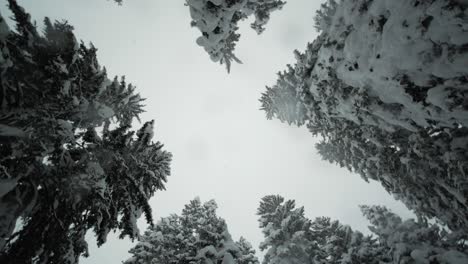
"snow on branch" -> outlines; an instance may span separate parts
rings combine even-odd
[[[232,61],[241,63],[234,53],[236,43],[239,41],[240,35],[237,31],[239,29],[238,22],[247,18],[253,14],[256,20],[250,25],[259,35],[265,30],[265,26],[269,20],[271,12],[281,9],[286,3],[280,0],[185,0],[190,9],[190,13],[192,20],[191,25],[198,28],[202,32],[202,36],[198,37],[196,43],[204,48],[213,62],[219,62],[226,65],[227,70],[229,73]]]

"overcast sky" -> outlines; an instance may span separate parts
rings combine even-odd
[[[223,66],[213,63],[203,49],[196,45],[195,40],[200,34],[195,27],[191,29],[189,12],[183,0],[126,0],[122,7],[110,1],[100,0],[18,0],[40,25],[44,16],[59,20],[66,19],[74,26],[77,38],[87,42],[92,41],[97,48],[100,64],[106,66],[109,75],[125,75],[128,81],[134,83],[146,101],[146,112],[142,117],[142,121],[156,119],[155,139],[164,143],[166,149],[173,153],[172,174],[167,185],[167,191],[156,193],[151,202],[155,219],[174,213],[180,213],[184,204],[197,195],[203,200],[215,198],[219,205],[218,214],[226,219],[231,233],[235,239],[242,235],[256,247],[263,238],[255,214],[260,198],[268,194],[280,194],[304,206],[308,217],[329,216],[362,231],[367,230],[367,223],[358,210],[358,204],[382,204],[405,217],[410,215],[403,205],[395,200],[378,184],[365,182],[359,176],[321,160],[314,148],[315,140],[305,127],[291,127],[276,120],[267,120],[258,100],[266,85],[272,85],[276,79],[276,72],[285,69],[285,64],[294,62],[293,49],[303,50],[317,35],[313,26],[313,14],[322,1],[306,0],[290,0],[280,12],[274,12],[265,32],[259,36],[249,28],[249,21],[243,21],[240,31],[242,36],[235,53],[245,64],[234,64],[228,76]],[[120,240],[112,234],[105,245],[98,249],[93,238],[89,235],[90,257],[80,263],[119,263],[129,257],[128,251],[132,245],[129,240]],[[2,13],[9,14],[4,7],[6,0],[0,0]],[[141,232],[146,226],[141,222]]]

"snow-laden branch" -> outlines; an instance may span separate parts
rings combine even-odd
[[[264,27],[269,20],[271,12],[281,9],[286,3],[280,0],[186,0],[186,3],[189,7],[192,20],[191,25],[198,28],[202,34],[196,41],[197,44],[203,47],[210,57],[213,62],[219,62],[226,65],[228,72],[230,71],[231,61],[241,63],[234,53],[236,44],[239,40],[240,36],[238,32],[238,22],[247,18],[252,15],[255,17],[255,21],[250,26],[260,35],[265,29]]]

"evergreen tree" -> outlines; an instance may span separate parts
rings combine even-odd
[[[349,226],[345,226],[337,221],[333,221],[327,217],[319,217],[312,221],[305,217],[303,207],[299,208],[295,208],[295,202],[291,200],[284,201],[283,197],[275,195],[270,195],[262,198],[258,212],[260,216],[260,225],[265,236],[265,239],[260,246],[262,250],[268,249],[264,259],[263,263],[314,263],[312,264],[320,263],[324,264],[335,263],[379,263],[380,253],[376,240],[357,231],[353,231]]]
[[[361,209],[364,215],[371,223],[370,229],[373,235],[367,236],[327,217],[319,217],[312,221],[304,217],[303,208],[296,209],[292,200],[284,201],[283,197],[271,195],[262,198],[258,212],[260,216],[260,225],[266,238],[260,247],[268,249],[264,263],[354,264],[367,263],[371,264],[390,263],[435,263],[458,264],[465,263],[468,259],[468,249],[466,245],[466,233],[454,232],[449,232],[442,230],[436,225],[423,221],[417,222],[413,219],[402,221],[400,217],[381,206],[362,206]]]
[[[448,263],[455,264],[468,262],[468,248],[466,244],[466,233],[448,233],[444,230],[441,230],[437,225],[424,222],[417,222],[413,219],[409,219],[404,221],[399,217],[384,207],[378,206],[361,206],[362,214],[371,222],[370,230],[376,235],[379,242],[384,249],[384,254],[393,261],[391,263]]]
[[[237,242],[233,241],[227,229],[227,226],[224,220],[216,215],[217,204],[212,200],[202,204],[198,198],[196,198],[186,205],[180,216],[175,214],[162,219],[154,226],[149,228],[141,238],[138,244],[130,250],[132,257],[125,262],[125,264],[152,263],[172,263],[176,264],[189,263],[216,263],[229,264],[233,263],[246,264],[254,264],[259,263],[251,246],[246,240],[242,238]]]
[[[276,85],[267,88],[260,101],[268,119],[274,117],[291,124],[307,126],[311,133],[324,139],[316,145],[320,155],[325,159],[359,174],[366,180],[377,180],[391,193],[419,215],[429,218],[435,217],[454,231],[461,229],[468,233],[468,181],[465,173],[468,169],[468,128],[466,97],[468,51],[463,48],[468,42],[463,31],[457,25],[467,25],[468,19],[463,14],[467,8],[461,3],[446,0],[426,1],[395,1],[373,0],[336,1],[328,0],[316,15],[316,27],[321,31],[318,38],[307,46],[305,53],[295,52],[296,63],[280,74]]]
[[[255,251],[252,246],[244,237],[240,237],[239,241],[236,242],[236,246],[237,246],[240,252],[239,257],[236,262],[239,264],[260,264],[258,259],[255,254]]]
[[[284,201],[283,197],[276,195],[270,195],[262,198],[257,213],[260,217],[259,220],[265,239],[260,245],[261,250],[267,250],[263,260],[264,264],[270,263],[272,264],[289,263],[293,264],[295,263],[300,264],[312,263],[316,257],[322,255],[321,252],[317,252],[313,235],[311,231],[311,221],[304,216],[304,211],[303,207],[299,208],[295,208],[295,202],[292,200]]]
[[[237,33],[238,27],[238,22],[247,18],[253,14],[256,20],[250,25],[259,35],[265,30],[264,26],[267,24],[270,18],[270,13],[283,7],[286,2],[279,0],[185,0],[190,9],[190,13],[192,20],[191,25],[198,28],[202,34],[196,41],[198,45],[202,46],[209,55],[213,62],[220,62],[220,64],[225,64],[229,73],[232,61],[242,63],[233,52],[241,34]]]
[[[105,69],[97,63],[96,48],[77,43],[72,27],[65,22],[52,22],[46,18],[43,34],[39,33],[29,16],[14,0],[8,0],[9,8],[13,12],[16,23],[16,32],[9,30],[2,17],[0,22],[0,168],[0,263],[77,263],[80,256],[87,256],[86,231],[94,229],[99,246],[105,243],[107,235],[112,230],[119,230],[121,237],[128,236],[132,239],[139,237],[136,220],[142,213],[151,224],[152,216],[148,201],[157,190],[163,190],[170,171],[171,154],[163,150],[160,142],[152,142],[154,121],[148,122],[138,131],[130,131],[130,124],[143,110],[142,99],[131,85],[127,85],[124,79],[109,81]],[[19,229],[13,232],[19,218],[21,222]]]

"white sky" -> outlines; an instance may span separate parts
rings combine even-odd
[[[358,204],[384,204],[405,217],[411,215],[400,202],[396,202],[376,183],[367,184],[358,176],[321,160],[314,148],[315,140],[305,127],[291,127],[276,120],[267,120],[258,100],[266,85],[272,85],[276,79],[276,72],[285,69],[285,65],[294,61],[292,50],[301,50],[318,35],[313,27],[313,14],[322,1],[306,0],[290,0],[282,10],[273,14],[265,32],[259,36],[248,26],[250,22],[244,21],[241,27],[241,39],[235,52],[245,64],[233,66],[229,76],[223,66],[211,62],[204,50],[196,45],[195,40],[201,33],[189,26],[190,20],[189,12],[183,0],[125,0],[124,6],[118,6],[109,0],[21,0],[19,1],[40,25],[44,16],[59,20],[66,19],[74,26],[77,38],[92,43],[98,48],[99,62],[107,68],[109,76],[126,75],[127,81],[132,82],[147,101],[146,113],[142,117],[143,121],[152,119],[156,121],[155,139],[165,143],[165,148],[173,153],[172,174],[167,185],[167,191],[157,193],[151,201],[155,219],[174,213],[180,213],[184,204],[197,195],[203,200],[215,198],[219,205],[218,214],[226,219],[231,233],[236,240],[242,234],[256,247],[263,238],[255,214],[260,198],[268,194],[280,194],[305,207],[307,216],[311,218],[324,215],[337,219],[362,231],[367,231],[367,223],[358,210]],[[80,263],[119,263],[129,256],[127,252],[133,244],[128,240],[120,240],[111,233],[107,243],[98,249],[90,235],[89,242],[91,256]],[[9,14],[4,8],[5,0],[0,0],[2,13]],[[141,220],[141,231],[146,228]]]

